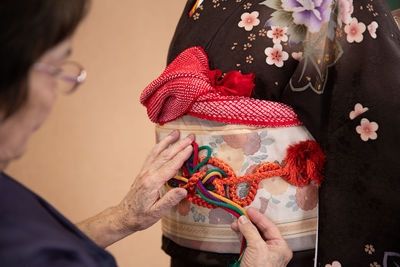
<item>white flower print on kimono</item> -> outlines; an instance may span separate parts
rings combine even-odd
[[[366,112],[367,110],[368,112],[368,108],[367,107],[363,107],[362,104],[358,103],[356,105],[355,103],[354,110],[350,112],[349,117],[352,120],[359,116],[360,115]]]
[[[255,25],[256,26],[259,25],[260,21],[258,18],[260,12],[254,11],[251,13],[246,12],[241,15],[241,20],[238,24],[239,28],[243,28],[247,31],[251,31]]]
[[[268,31],[266,36],[272,39],[274,44],[282,42],[286,42],[288,41],[288,37],[286,34],[288,29],[287,27],[271,26],[271,30]]]
[[[326,264],[325,267],[341,267],[342,266],[340,262],[338,261],[333,261],[332,264]]]
[[[357,126],[356,128],[356,132],[360,134],[361,139],[364,141],[368,141],[369,139],[373,140],[377,139],[377,135],[376,131],[377,131],[379,127],[377,123],[375,122],[370,122],[368,119],[364,118],[361,121],[361,125]]]
[[[344,30],[347,35],[347,41],[350,43],[356,42],[358,43],[362,42],[363,38],[363,33],[365,32],[366,28],[365,24],[361,22],[358,22],[357,18],[352,18],[351,22],[347,25],[345,26]]]
[[[376,39],[377,38],[376,31],[377,27],[378,29],[378,23],[376,21],[372,21],[367,27],[368,30],[370,35],[373,39]]]
[[[284,63],[288,58],[289,57],[288,53],[282,50],[282,45],[280,44],[275,44],[272,48],[270,47],[266,48],[265,51],[266,56],[267,54],[266,63],[270,65],[275,65],[278,67],[282,67]]]

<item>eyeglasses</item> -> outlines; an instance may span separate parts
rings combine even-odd
[[[57,68],[51,65],[42,62],[38,62],[33,65],[34,69],[41,72],[47,73],[57,78],[57,82],[58,82],[57,86],[62,92],[66,94],[70,94],[74,92],[78,87],[81,84],[85,81],[87,74],[83,67],[77,62],[67,61],[61,67]]]

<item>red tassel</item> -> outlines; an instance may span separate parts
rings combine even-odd
[[[316,141],[303,141],[295,145],[289,146],[287,150],[287,154],[284,160],[285,169],[287,173],[284,177],[288,182],[294,185],[299,186],[303,186],[308,184],[313,180],[319,187],[323,179],[323,175],[322,173],[326,157],[322,151],[319,145]]]

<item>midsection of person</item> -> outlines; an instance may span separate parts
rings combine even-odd
[[[201,146],[209,146],[212,150],[212,157],[222,160],[232,168],[237,177],[254,173],[262,163],[271,162],[282,164],[288,147],[299,142],[313,139],[304,126],[269,128],[254,127],[243,125],[235,125],[201,119],[187,115],[168,123],[156,127],[157,139],[162,139],[170,130],[179,129],[183,136],[191,133],[196,135],[196,142]],[[277,176],[261,180],[258,185],[257,195],[248,207],[253,207],[277,224],[283,236],[293,251],[300,251],[315,248],[315,238],[317,230],[318,211],[318,185],[311,183],[303,187],[294,186],[281,177]],[[226,211],[220,208],[211,209],[194,204],[185,198],[162,219],[162,226],[163,234],[181,246],[204,251],[223,253],[240,253],[240,240],[236,233],[232,231],[230,225],[234,221],[234,217]],[[243,199],[247,196],[249,189],[249,183],[240,183],[237,189],[238,196]],[[203,169],[209,170],[214,166],[206,165]],[[202,151],[200,156],[204,156],[206,151]]]

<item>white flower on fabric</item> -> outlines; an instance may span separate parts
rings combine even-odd
[[[278,67],[282,67],[284,63],[288,58],[289,57],[288,53],[282,50],[282,45],[278,44],[275,44],[272,48],[270,47],[266,48],[265,51],[266,56],[267,54],[266,63],[270,65],[274,65],[274,64]]]
[[[296,60],[300,61],[302,58],[303,53],[301,52],[292,52],[291,54],[293,59],[294,58]]]
[[[243,28],[247,31],[251,31],[255,25],[256,26],[259,25],[260,21],[258,18],[260,12],[254,11],[251,13],[246,12],[241,15],[241,20],[238,24],[239,27]]]
[[[366,29],[366,28],[365,24],[361,22],[359,23],[357,19],[358,18],[352,18],[351,22],[345,26],[344,31],[346,32],[347,36],[347,41],[350,43],[356,42],[358,43],[362,42],[363,38],[363,34]]]
[[[341,12],[340,16],[338,16],[338,20],[339,18],[340,17],[343,22],[343,23],[347,24],[351,22],[352,17],[351,16],[354,10],[353,1],[354,0],[339,0],[339,4]]]
[[[326,264],[325,267],[341,267],[342,266],[340,262],[336,261],[333,261],[332,264]]]
[[[271,26],[271,30],[268,31],[266,36],[272,39],[274,44],[282,42],[287,42],[288,40],[288,36],[286,35],[288,28],[286,27],[282,27],[284,28],[277,26]]]
[[[377,38],[376,31],[377,27],[378,29],[378,23],[376,21],[372,21],[367,27],[368,30],[370,35],[373,39],[376,39]]]
[[[351,120],[352,120],[362,114],[366,112],[367,110],[368,112],[368,108],[366,106],[365,108],[359,103],[358,103],[354,106],[354,110],[350,112],[349,116]]]
[[[373,140],[377,139],[377,135],[376,131],[377,131],[379,127],[377,123],[375,122],[370,122],[368,119],[364,118],[361,121],[361,125],[357,126],[356,128],[356,132],[360,134],[361,139],[364,141],[368,141],[369,139]]]

